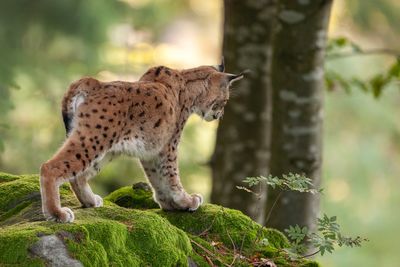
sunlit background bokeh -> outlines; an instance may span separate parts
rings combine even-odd
[[[15,24],[14,38],[21,41],[15,51],[2,42],[0,46],[3,58],[18,57],[14,64],[9,83],[14,85],[10,92],[1,87],[0,134],[5,149],[0,153],[0,170],[15,173],[37,173],[41,163],[47,160],[63,141],[65,135],[60,114],[60,104],[63,94],[70,82],[82,76],[89,75],[105,81],[121,79],[135,81],[149,66],[165,64],[176,69],[218,63],[221,55],[222,27],[222,1],[206,0],[155,0],[91,1],[76,7],[65,6],[69,10],[80,10],[79,16],[95,17],[96,23],[86,23],[84,18],[59,13],[61,23],[68,23],[68,19],[82,20],[79,25],[83,27],[76,34],[73,23],[60,32],[54,27],[46,27],[46,23],[58,19],[53,17],[31,21],[26,29],[22,29],[17,6],[9,1],[9,11],[0,11],[6,17],[17,16],[7,20],[11,28]],[[385,90],[379,100],[355,88],[349,93],[339,89],[325,94],[325,106],[323,193],[321,212],[338,216],[344,232],[350,235],[360,235],[371,240],[361,248],[349,249],[339,249],[333,254],[317,259],[325,266],[399,266],[400,258],[400,211],[400,178],[400,91],[394,86]],[[384,48],[399,49],[400,38],[400,2],[396,0],[335,0],[330,27],[330,37],[345,36],[365,48]],[[207,123],[193,116],[188,122],[180,147],[180,163],[183,182],[187,189],[209,196],[211,180],[208,162],[214,148],[216,123]],[[95,191],[104,195],[121,186],[145,180],[136,160],[123,157],[106,166],[92,182]],[[381,55],[352,57],[327,61],[326,67],[349,77],[353,75],[367,78],[393,63],[393,57]],[[25,12],[32,14],[48,14],[32,0]]]

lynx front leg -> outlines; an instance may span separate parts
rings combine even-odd
[[[141,160],[142,165],[150,182],[153,186],[155,199],[164,210],[184,210],[195,211],[203,203],[203,197],[199,194],[189,194],[184,190],[179,177],[179,172],[177,164],[177,157],[176,153],[172,153],[172,149],[168,149],[168,153],[162,153],[157,157],[151,160]]]
[[[112,160],[116,156],[112,153],[108,153],[102,160],[93,163],[93,165],[80,175],[70,181],[71,186],[74,192],[78,199],[81,203],[84,208],[93,207],[99,207],[103,206],[103,199],[98,195],[94,194],[88,182],[91,178],[97,174],[103,166]]]
[[[84,208],[93,207],[101,207],[103,204],[103,200],[100,196],[93,193],[89,184],[88,185],[88,180],[92,177],[97,173],[93,168],[91,168],[83,174],[70,181],[71,186],[76,196]]]

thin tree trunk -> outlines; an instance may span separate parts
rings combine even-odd
[[[280,0],[279,4],[278,15],[279,26],[274,39],[274,53],[272,67],[273,106],[272,116],[271,171],[272,175],[280,176],[289,172],[303,174],[312,179],[314,184],[318,187],[320,183],[322,156],[322,134],[324,78],[324,53],[329,19],[332,0]],[[272,212],[267,225],[281,230],[295,224],[312,227],[319,208],[319,200],[318,196],[303,193],[283,192]],[[270,210],[279,193],[277,190],[268,189],[267,211]]]
[[[236,73],[250,68],[251,73],[244,79],[237,83],[233,89],[233,95],[225,109],[225,115],[219,126],[217,133],[217,140],[214,154],[211,161],[213,180],[211,202],[240,210],[254,219],[262,223],[264,219],[266,189],[262,186],[260,198],[236,188],[237,185],[243,185],[242,180],[249,176],[267,175],[269,158],[270,93],[271,39],[275,12],[275,0],[266,0],[262,1],[224,0],[225,9],[224,13],[225,17],[223,47],[223,53],[226,63],[226,71]]]

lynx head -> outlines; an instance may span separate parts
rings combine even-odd
[[[139,80],[143,82],[158,82],[164,84],[169,90],[182,91],[186,93],[181,95],[185,98],[192,99],[193,102],[192,111],[207,121],[211,121],[222,117],[224,112],[224,107],[229,99],[230,89],[231,85],[244,77],[245,71],[237,75],[226,73],[223,59],[221,64],[216,66],[202,66],[195,68],[180,70],[176,70],[163,66],[154,67],[149,69]],[[182,104],[186,99],[180,99]]]
[[[192,79],[186,79],[187,86],[192,87],[187,89],[195,91],[200,89],[202,91],[194,104],[193,111],[208,122],[222,117],[224,112],[224,108],[229,98],[231,85],[244,77],[244,72],[236,75],[227,73],[224,72],[225,68],[223,60],[219,66],[204,66],[189,70],[196,74]]]

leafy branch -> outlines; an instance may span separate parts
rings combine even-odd
[[[336,216],[329,217],[325,213],[322,218],[318,218],[316,222],[316,231],[311,231],[306,227],[300,227],[299,225],[291,226],[285,230],[290,242],[290,248],[283,249],[292,260],[297,260],[303,258],[310,257],[319,254],[323,255],[327,252],[332,253],[336,246],[357,247],[361,246],[361,243],[368,240],[359,236],[353,237],[344,236],[340,231],[340,226],[337,222]],[[276,198],[266,218],[267,223],[273,209],[283,191],[295,191],[303,193],[309,193],[313,194],[320,193],[323,189],[315,189],[311,179],[303,175],[290,173],[280,178],[272,175],[267,176],[248,177],[242,181],[249,187],[237,186],[237,188],[258,195],[260,194],[249,189],[262,183],[265,183],[273,188],[279,188],[281,191]],[[256,239],[260,245],[264,245],[268,244],[268,240],[264,239],[259,240],[259,235]],[[314,252],[306,254],[310,247]]]
[[[277,196],[268,213],[266,219],[266,223],[268,222],[273,211],[276,205],[282,194],[282,191],[295,191],[303,193],[309,193],[314,194],[322,192],[322,189],[318,190],[313,188],[312,180],[304,175],[289,173],[290,174],[285,174],[280,178],[276,176],[269,175],[268,177],[262,176],[252,177],[248,177],[243,180],[244,183],[248,184],[248,187],[242,186],[235,186],[239,189],[254,194],[259,197],[261,192],[254,192],[253,190],[249,189],[258,185],[262,183],[266,183],[267,185],[272,187],[273,189],[277,188],[281,189]]]
[[[257,185],[262,182],[264,182],[268,185],[272,187],[273,189],[278,188],[285,191],[296,191],[304,193],[309,193],[316,194],[322,190],[317,190],[312,188],[313,184],[311,179],[303,175],[290,173],[289,174],[285,174],[280,178],[276,176],[269,175],[268,177],[262,176],[252,177],[248,177],[243,180],[244,183],[248,184],[249,187],[253,187]],[[237,188],[243,190],[252,192],[250,189],[242,186],[237,186]]]
[[[285,230],[291,243],[291,247],[285,250],[293,258],[299,257],[298,254],[304,254],[308,249],[307,245],[311,245],[315,251],[307,255],[300,257],[302,258],[309,257],[318,254],[324,255],[327,252],[332,253],[334,250],[336,245],[340,247],[344,246],[347,247],[360,247],[362,243],[369,240],[359,236],[353,237],[344,236],[340,231],[340,226],[337,222],[337,216],[328,217],[325,213],[322,218],[317,218],[317,231],[311,233],[307,227],[301,227],[297,225],[291,226]]]
[[[389,49],[378,49],[364,50],[358,45],[348,39],[343,37],[339,37],[329,41],[326,49],[327,57],[326,55],[327,60],[346,58],[354,56],[361,56],[382,54],[391,56],[395,58],[395,62],[386,70],[380,73],[378,73],[368,79],[363,79],[355,76],[350,78],[346,78],[340,73],[330,70],[326,70],[325,79],[328,90],[334,90],[338,87],[343,88],[346,92],[350,92],[352,87],[358,88],[365,92],[370,92],[377,98],[381,95],[384,89],[391,84],[400,80],[400,51],[397,51]]]
[[[326,48],[327,58],[328,60],[337,59],[356,56],[375,55],[386,55],[398,57],[400,56],[400,51],[384,48],[372,49],[366,50],[362,48],[359,45],[344,37],[337,37],[339,38],[334,38],[329,41]]]

